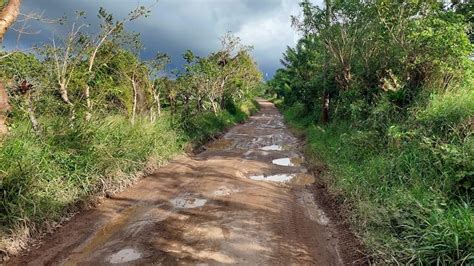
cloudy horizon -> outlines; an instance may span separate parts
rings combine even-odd
[[[277,69],[281,67],[279,60],[287,45],[294,46],[298,38],[297,34],[291,26],[290,16],[300,14],[298,0],[192,0],[161,0],[157,2],[153,0],[131,1],[119,0],[78,1],[73,3],[69,1],[57,0],[23,0],[21,12],[26,14],[31,12],[43,13],[46,18],[54,19],[65,15],[69,17],[74,16],[74,11],[85,11],[88,17],[87,22],[96,26],[98,22],[96,16],[99,7],[103,7],[118,18],[122,18],[138,5],[151,6],[151,16],[131,22],[126,25],[126,30],[140,33],[142,42],[145,50],[141,53],[141,58],[148,59],[158,52],[164,52],[170,55],[172,59],[169,69],[180,68],[184,62],[181,56],[188,48],[201,56],[219,48],[219,37],[230,31],[241,39],[244,44],[253,46],[253,55],[265,76],[271,77]],[[58,24],[38,23],[31,25],[30,31],[41,31],[37,34],[22,36],[19,46],[23,51],[36,44],[40,45],[46,42],[51,42],[52,37],[58,30]],[[7,35],[4,41],[5,49],[12,49],[17,46],[17,34],[12,29]]]

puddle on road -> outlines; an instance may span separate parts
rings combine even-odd
[[[302,206],[306,208],[307,212],[308,215],[310,219],[322,225],[328,225],[330,221],[326,214],[325,213],[316,203],[313,196],[310,192],[306,191],[303,191],[298,199],[298,200]]]
[[[87,244],[82,248],[81,252],[72,253],[70,257],[66,261],[65,265],[76,265],[83,261],[95,251],[102,246],[115,234],[131,219],[137,215],[141,206],[131,206],[122,211],[117,218],[107,223],[99,230],[89,239]]]
[[[131,237],[134,237],[144,230],[145,227],[164,221],[169,218],[172,214],[172,211],[167,210],[163,209],[160,208],[160,205],[156,205],[158,206],[155,206],[151,209],[147,211],[141,216],[139,220],[135,221],[129,225],[126,229],[126,233]]]
[[[280,182],[281,183],[290,183],[294,185],[298,185],[301,186],[310,184],[314,183],[315,180],[313,176],[303,173],[295,173],[293,174],[285,174],[263,175],[257,175],[249,176],[248,178],[253,180],[260,181]]]
[[[262,175],[258,175],[250,176],[249,178],[253,180],[260,181],[282,182],[284,183],[288,182],[295,177],[295,174],[278,174],[274,175],[267,175],[269,176]]]
[[[272,162],[273,164],[281,166],[295,166],[295,165],[292,161],[292,159],[288,158],[281,158],[277,159],[274,159]]]
[[[270,153],[266,151],[259,151],[249,150],[243,154],[244,158],[249,159],[253,157],[250,155],[255,155],[253,154],[264,156],[268,156]]]
[[[302,158],[298,157],[294,157],[292,158],[284,158],[274,159],[272,162],[273,164],[281,166],[298,166],[302,164],[304,160]]]
[[[125,248],[127,249],[123,249],[116,253],[108,257],[108,262],[115,264],[124,263],[136,260],[141,258],[142,254],[136,250],[131,248]]]
[[[252,154],[254,152],[251,150],[246,151],[243,155],[245,156],[248,156]]]
[[[260,148],[260,150],[267,151],[282,151],[283,149],[284,148],[280,145],[268,145],[270,146],[265,146]]]
[[[172,205],[176,208],[181,208],[188,209],[201,207],[205,205],[207,201],[206,199],[197,198],[183,197],[178,197],[171,200],[170,201]]]

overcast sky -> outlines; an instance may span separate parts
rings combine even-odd
[[[229,31],[240,37],[243,43],[254,47],[253,54],[263,72],[271,77],[280,66],[279,60],[287,45],[293,46],[298,38],[290,22],[290,16],[300,14],[298,0],[159,0],[157,4],[153,6],[151,16],[129,23],[126,28],[140,33],[145,49],[142,53],[142,58],[148,58],[160,50],[172,56],[172,68],[180,67],[183,62],[181,55],[189,48],[199,55],[204,55],[219,48],[219,37]],[[37,12],[44,12],[45,17],[56,18],[64,15],[73,16],[75,10],[85,11],[91,23],[97,24],[96,16],[98,9],[102,6],[119,18],[125,17],[129,11],[139,5],[151,6],[155,0],[23,0],[22,5],[22,13]],[[39,34],[23,36],[20,42],[21,49],[27,49],[33,45],[51,41],[53,34],[58,32],[55,25],[44,24],[40,25],[32,25],[31,31],[42,30]],[[8,50],[17,46],[15,31],[10,31],[3,42]],[[314,0],[315,4],[322,0]]]

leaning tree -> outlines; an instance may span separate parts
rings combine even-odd
[[[0,2],[0,46],[4,36],[8,29],[15,21],[20,12],[20,8],[21,0],[4,0]],[[0,79],[0,135],[7,134],[6,119],[6,114],[10,107],[8,103],[8,96],[4,85],[4,81]]]

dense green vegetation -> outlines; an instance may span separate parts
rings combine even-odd
[[[469,56],[474,51],[468,35],[472,33],[472,3],[459,1],[449,5],[438,1],[375,1],[326,1],[325,9],[314,6],[308,1],[301,2],[302,16],[293,18],[293,24],[302,35],[296,47],[287,49],[282,60],[283,66],[269,83],[272,95],[284,111],[287,122],[306,133],[308,155],[320,158],[328,165],[329,172],[323,175],[331,190],[345,198],[351,213],[351,221],[376,261],[424,264],[474,264],[474,141],[473,137],[474,107],[474,66]]]
[[[139,36],[124,31],[123,24],[148,14],[146,8],[141,7],[132,12],[126,20],[116,21],[112,15],[101,9],[98,16],[103,20],[99,31],[95,36],[81,27],[84,14],[80,13],[74,21],[60,21],[69,31],[62,40],[58,38],[51,44],[40,47],[33,53],[1,53],[0,81],[6,84],[11,108],[7,120],[10,132],[0,138],[0,253],[13,251],[21,239],[15,236],[42,231],[96,196],[115,191],[132,182],[140,170],[153,169],[172,157],[208,139],[225,128],[244,120],[257,107],[253,99],[261,86],[261,74],[250,54],[251,48],[241,44],[239,39],[229,34],[222,38],[222,48],[205,56],[198,56],[189,51],[184,54],[187,64],[182,70],[175,71],[174,77],[165,76],[163,70],[170,60],[167,55],[158,52],[154,60],[144,61],[138,56],[141,49]]]

